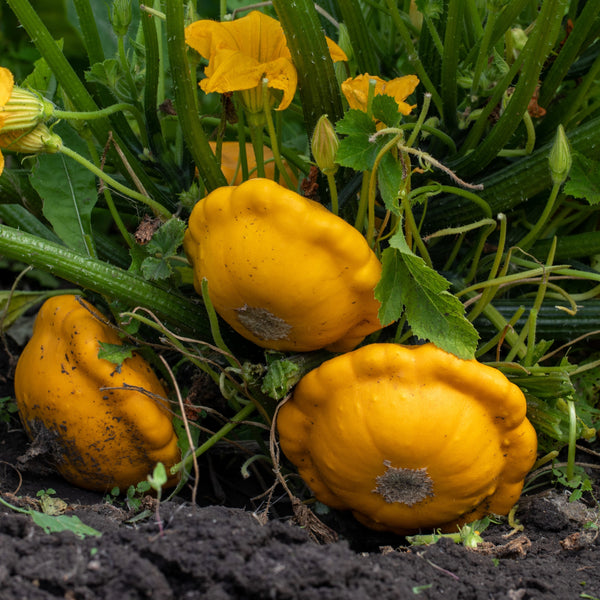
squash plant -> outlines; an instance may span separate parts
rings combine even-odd
[[[598,162],[600,158],[600,107],[597,77],[600,66],[600,0],[491,0],[479,3],[468,0],[328,0],[322,3],[276,0],[259,10],[244,1],[183,3],[171,1],[144,4],[115,0],[108,14],[94,0],[74,0],[72,22],[81,35],[87,59],[69,54],[28,0],[8,0],[3,8],[21,26],[38,55],[34,63],[2,58],[0,84],[0,146],[3,158],[0,180],[0,252],[7,266],[51,274],[40,293],[40,301],[66,282],[113,315],[122,335],[147,354],[172,387],[172,401],[190,391],[183,374],[188,369],[205,372],[227,397],[227,424],[213,434],[201,433],[183,419],[182,402],[173,405],[184,456],[171,472],[188,474],[197,457],[251,416],[269,427],[277,404],[312,367],[360,343],[433,344],[441,351],[497,369],[522,390],[544,455],[569,447],[566,481],[576,485],[575,442],[594,438],[599,423],[595,396],[581,392],[582,375],[598,368],[586,345],[598,332]],[[280,346],[243,332],[238,318],[251,301],[238,297],[230,307],[224,300],[221,273],[250,281],[253,268],[269,275],[252,290],[282,303],[296,298],[280,315],[271,304],[257,307],[294,326],[315,342]],[[275,198],[284,200],[285,226],[274,216],[242,243],[250,229],[220,221],[212,229],[197,215],[214,199],[215,207],[260,185],[264,209]],[[17,276],[1,307],[11,322],[32,303],[29,271]],[[347,328],[326,339],[314,330],[310,315],[321,323],[335,317]],[[311,222],[326,215],[332,224],[311,235]],[[338,270],[323,272],[323,250]],[[356,335],[343,347],[334,344],[353,328]],[[313,253],[300,247],[311,238]],[[268,259],[280,269],[262,269]],[[228,171],[233,146],[235,167]]]

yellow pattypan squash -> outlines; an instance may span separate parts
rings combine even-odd
[[[217,188],[194,206],[184,240],[184,249],[194,269],[194,285],[200,294],[202,279],[207,279],[210,300],[221,317],[243,336],[262,347],[283,351],[308,351],[326,347],[334,351],[347,351],[359,344],[366,335],[381,328],[378,318],[379,303],[374,296],[374,289],[380,278],[381,264],[361,234],[353,227],[317,203],[266,179],[251,179],[238,186]]]
[[[238,185],[242,183],[242,170],[240,165],[239,144],[237,141],[223,141],[221,151],[221,158],[220,167],[227,181],[231,185]],[[265,163],[265,177],[272,180],[275,180],[275,164],[273,158],[273,152],[269,147],[265,146],[263,150],[263,154]],[[254,150],[252,143],[248,142],[245,145],[249,174],[249,178],[256,178],[256,160]],[[297,183],[298,177],[286,162],[284,164],[293,183]],[[209,142],[213,153],[216,153],[216,143],[213,141]]]
[[[526,403],[523,393],[499,371],[474,360],[462,360],[430,344],[410,347],[393,344],[372,344],[329,360],[305,376],[279,412],[277,422],[282,451],[294,464],[319,501],[335,509],[350,509],[358,520],[371,528],[405,534],[424,529],[456,531],[457,527],[492,513],[506,515],[519,497],[525,476],[535,462],[537,447],[536,432],[526,417]]]
[[[29,438],[46,451],[60,473],[71,483],[83,488],[105,492],[117,486],[122,490],[146,479],[158,462],[162,462],[168,471],[181,457],[166,400],[166,392],[148,363],[136,353],[119,366],[98,357],[100,342],[119,345],[121,341],[116,331],[107,324],[105,317],[87,302],[74,295],[62,295],[46,300],[37,316],[32,337],[20,355],[15,374],[15,394],[20,416]],[[171,476],[166,486],[173,486],[178,478]]]

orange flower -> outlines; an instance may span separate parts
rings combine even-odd
[[[385,94],[392,97],[397,103],[402,114],[408,115],[416,105],[410,105],[403,101],[414,91],[420,80],[414,75],[409,75],[394,79],[389,81],[385,81],[378,77],[367,74],[363,74],[354,78],[350,78],[342,83],[342,91],[348,102],[351,109],[356,109],[366,112],[370,80],[375,80],[375,95]]]
[[[292,61],[283,30],[278,21],[258,11],[252,11],[246,16],[235,21],[221,22],[206,20],[197,21],[188,26],[185,31],[186,42],[202,56],[208,59],[209,63],[205,70],[206,78],[200,82],[200,87],[207,93],[215,92],[222,93],[240,91],[245,108],[251,113],[258,113],[263,111],[262,82],[266,78],[268,88],[283,92],[277,111],[288,107],[292,100],[297,86],[297,73]],[[326,39],[333,61],[347,60],[346,55],[332,40]],[[270,93],[271,106],[277,101],[276,94]]]

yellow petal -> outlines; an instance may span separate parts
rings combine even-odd
[[[1,151],[0,152],[0,176],[2,173],[4,168],[4,164],[5,164],[4,158]]]
[[[267,62],[288,54],[285,37],[280,24],[277,20],[257,11],[252,11],[246,16],[234,21],[219,22],[208,20],[197,21],[189,25],[185,31],[186,43],[210,61],[216,52],[222,50],[237,50],[259,62]]]
[[[346,80],[341,84],[342,91],[348,102],[351,109],[366,111],[369,86],[369,80],[376,80],[375,94],[382,89],[384,82],[382,79],[376,76],[371,76],[367,73]]]
[[[375,95],[385,94],[393,97],[398,104],[400,112],[407,116],[416,105],[411,106],[403,101],[414,91],[420,80],[414,75],[403,76],[390,81],[386,81],[376,76],[372,76],[367,73],[348,79],[342,83],[342,91],[348,102],[350,108],[366,111],[369,86],[370,79],[375,81]]]
[[[331,57],[333,62],[348,61],[347,57],[343,50],[332,40],[326,36],[326,40]]]
[[[404,114],[409,114],[413,107],[405,103],[404,101],[409,95],[413,93],[419,82],[419,79],[414,75],[408,75],[403,77],[397,78],[390,81],[385,85],[384,93],[394,98],[398,104],[400,111]]]
[[[0,107],[5,105],[8,101],[11,95],[14,84],[14,79],[12,73],[7,69],[3,67],[0,67]]]
[[[199,83],[205,93],[215,92],[222,93],[248,90],[262,86],[263,77],[268,78],[268,87],[283,90],[283,97],[277,110],[282,110],[291,104],[297,85],[297,73],[290,59],[281,57],[268,62],[262,63],[238,51],[220,49],[214,56],[205,72],[207,77]],[[262,111],[262,105],[253,108],[252,112]]]
[[[214,55],[209,65],[205,71],[207,77],[200,82],[201,88],[207,93],[215,92],[222,93],[251,89],[260,84],[264,71],[263,65],[256,60],[238,51],[229,49],[222,49]]]
[[[292,62],[286,58],[280,58],[265,65],[265,75],[268,80],[268,87],[277,89],[283,91],[283,96],[277,110],[283,110],[288,107],[293,99],[297,85],[297,72]]]

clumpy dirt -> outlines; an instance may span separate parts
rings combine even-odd
[[[338,541],[319,545],[304,528],[293,523],[291,505],[280,491],[275,492],[269,520],[264,524],[258,517],[265,504],[259,492],[269,485],[267,468],[246,480],[239,475],[241,458],[226,452],[204,460],[198,505],[191,505],[189,488],[178,497],[159,504],[149,495],[141,499],[141,506],[133,509],[121,498],[112,499],[70,486],[54,472],[20,460],[27,452],[28,441],[16,418],[0,425],[0,497],[16,506],[40,511],[39,490],[56,490],[52,496],[65,501],[64,515],[76,517],[102,534],[79,537],[70,531],[47,533],[26,514],[20,514],[0,504],[0,600],[65,598],[70,600],[203,599],[341,600],[427,598],[506,600],[600,598],[600,540],[598,536],[598,470],[589,467],[589,476],[595,483],[593,495],[587,492],[579,502],[570,502],[562,489],[550,489],[522,498],[517,516],[524,530],[512,530],[506,522],[492,525],[481,534],[485,541],[473,550],[444,539],[431,546],[410,546],[403,537],[373,532],[357,524],[350,515],[332,512],[321,517],[338,535]],[[0,398],[10,395],[10,382],[0,382]],[[600,463],[596,456],[585,456],[585,461]]]

